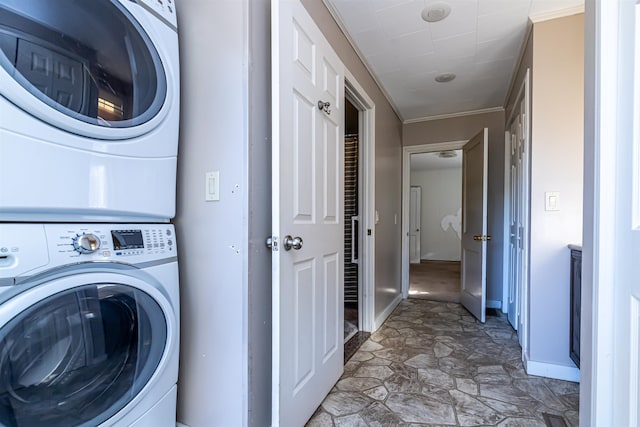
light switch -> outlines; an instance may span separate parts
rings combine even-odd
[[[220,200],[219,191],[219,171],[214,171],[205,173],[205,201],[216,201]]]
[[[559,211],[560,209],[560,193],[558,192],[545,192],[545,211]]]

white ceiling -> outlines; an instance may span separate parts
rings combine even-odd
[[[573,13],[584,4],[584,0],[324,0],[356,47],[358,52],[383,88],[402,120],[409,121],[442,115],[502,107],[527,29],[529,16],[534,21],[563,14]],[[451,7],[451,14],[441,22],[426,23],[421,17],[422,10],[428,5],[445,2]],[[456,73],[456,79],[448,83],[438,83],[433,78],[442,73]]]
[[[452,158],[439,158],[439,152],[434,152],[411,154],[410,159],[410,169],[412,172],[417,171],[421,171],[456,168],[461,169],[462,167],[462,150],[454,150],[457,156]]]

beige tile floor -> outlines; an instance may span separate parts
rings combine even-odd
[[[521,362],[521,352],[516,335],[504,316],[489,316],[485,325],[478,323],[460,304],[410,299],[402,302],[380,329],[372,335],[345,365],[345,373],[323,402],[307,425],[318,426],[544,426],[543,413],[561,416],[568,426],[578,426],[578,384],[526,375]]]

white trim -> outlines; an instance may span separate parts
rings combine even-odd
[[[616,317],[615,285],[618,273],[616,265],[618,243],[616,209],[616,194],[618,174],[617,162],[619,115],[619,63],[621,6],[625,1],[588,1],[585,22],[585,142],[584,193],[585,197],[583,237],[581,344],[581,368],[585,376],[580,388],[580,426],[616,425],[615,379]]]
[[[510,152],[510,133],[506,126],[506,121],[505,123],[504,160],[504,174],[503,197],[503,236],[506,236],[503,240],[503,281],[502,304],[502,312],[507,314],[509,307],[509,270],[510,248],[510,201],[511,197],[510,190],[511,157]]]
[[[398,294],[390,304],[381,312],[379,316],[375,319],[373,327],[372,332],[377,330],[386,320],[390,316],[393,311],[403,299],[402,294]]]
[[[410,163],[410,158],[411,154],[441,151],[448,150],[457,150],[461,149],[467,141],[456,141],[408,146],[403,147],[402,174],[402,253],[401,257],[402,269],[402,279],[401,294],[404,298],[408,298],[409,286],[409,245],[408,232],[409,228],[410,182],[410,174],[411,170]]]
[[[473,110],[454,113],[450,113],[437,115],[411,119],[404,120],[403,124],[407,124],[424,122],[429,121],[438,120],[468,116],[480,114],[484,114],[496,112],[500,112],[504,111],[504,107],[491,107],[488,108]]]
[[[486,300],[486,308],[499,309],[503,308],[502,307],[502,301],[498,300]]]
[[[329,0],[322,0],[323,4],[325,5],[329,12],[356,54],[388,102],[395,113],[401,121],[403,121],[403,117],[399,109],[388,92],[379,80],[355,42],[351,37],[338,12],[333,6]]]
[[[528,339],[529,335],[529,305],[528,300],[530,275],[529,271],[530,249],[530,212],[531,184],[530,180],[531,148],[531,100],[530,88],[531,70],[527,68],[514,101],[514,107],[505,123],[505,153],[504,198],[504,235],[509,237],[511,183],[510,178],[511,161],[510,156],[511,149],[509,137],[511,124],[516,114],[522,114],[520,108],[516,107],[524,97],[525,105],[525,119],[523,123],[525,127],[525,136],[523,160],[523,176],[524,180],[523,185],[524,198],[523,217],[524,230],[523,237],[523,246],[524,250],[522,270],[522,288],[518,290],[518,299],[517,303],[519,308],[518,323],[517,327],[519,342],[521,346],[523,355],[528,353],[529,349]],[[510,278],[509,267],[510,242],[508,238],[503,240],[503,253],[505,257],[503,263],[503,298],[504,304],[503,311],[508,312],[509,305],[508,301],[509,283]]]
[[[511,73],[511,79],[508,91],[506,92],[504,101],[505,109],[510,104],[508,103],[510,95],[512,94],[517,83],[517,72],[521,67],[525,57],[526,49],[530,39],[533,35],[533,24],[528,20],[527,28],[525,36],[522,41],[519,51],[518,58],[514,67]]]
[[[529,15],[529,18],[532,23],[538,23],[554,19],[571,16],[583,13],[585,12],[585,8],[584,4],[574,6],[557,10],[548,11],[536,13]]]
[[[574,366],[570,366],[554,364],[530,360],[525,356],[524,362],[526,374],[531,375],[568,381],[575,382],[580,382],[580,370]]]
[[[190,427],[185,424],[177,422],[176,425],[176,427]]]
[[[362,149],[363,170],[362,187],[358,192],[363,195],[364,200],[361,204],[362,211],[360,215],[361,219],[362,241],[360,269],[359,304],[359,324],[361,330],[369,332],[374,331],[375,301],[375,121],[375,104],[345,65],[345,94],[359,111],[360,122],[359,127],[360,141]],[[367,235],[365,230],[372,230],[372,235]]]

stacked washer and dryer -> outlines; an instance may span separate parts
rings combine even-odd
[[[177,23],[173,0],[0,0],[0,427],[134,426],[139,427],[175,427],[179,339],[179,301],[177,249],[173,226],[168,222],[174,217],[179,113],[179,69]]]

